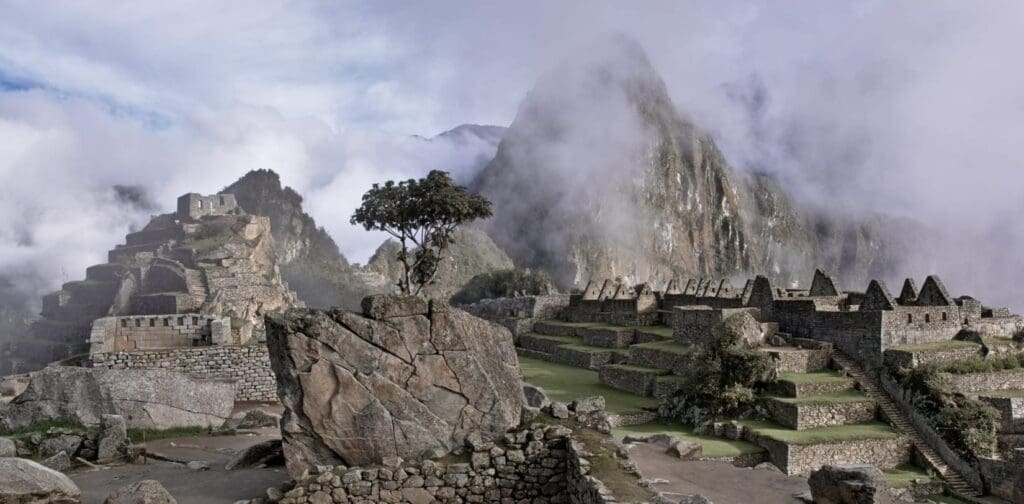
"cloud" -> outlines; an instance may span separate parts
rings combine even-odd
[[[464,147],[425,143],[409,135],[432,135],[463,122],[508,124],[539,75],[601,34],[620,31],[638,40],[664,77],[674,101],[714,136],[737,169],[770,171],[804,201],[839,212],[881,211],[915,218],[962,239],[945,250],[922,251],[921,268],[936,268],[953,290],[1008,304],[1021,296],[1024,269],[1011,251],[1024,244],[1024,230],[1017,222],[1024,182],[1020,173],[1024,72],[1013,66],[1013,52],[1024,35],[1024,4],[989,1],[982,10],[973,4],[926,2],[650,2],[627,6],[619,2],[455,2],[193,1],[160,4],[85,2],[6,2],[0,5],[0,183],[6,184],[0,202],[0,274],[16,274],[18,288],[31,293],[57,287],[62,279],[75,279],[151,212],[119,202],[111,188],[115,184],[141,186],[156,205],[168,210],[179,192],[214,192],[250,169],[272,168],[306,197],[309,209],[354,260],[364,260],[379,240],[346,223],[358,196],[372,181],[410,176],[438,166],[466,173],[487,145]]]

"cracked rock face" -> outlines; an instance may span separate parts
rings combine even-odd
[[[164,429],[175,427],[219,427],[229,417],[234,404],[234,387],[231,381],[194,378],[186,374],[162,370],[129,370],[95,369],[53,366],[32,374],[28,388],[4,408],[0,408],[0,426],[10,430],[18,430],[46,420],[69,419],[86,426],[100,426],[103,415],[122,415],[130,428]]]
[[[418,459],[430,450],[450,451],[463,445],[467,435],[475,431],[494,437],[517,425],[525,400],[512,335],[506,329],[453,308],[395,297],[374,297],[362,304],[374,318],[344,311],[296,310],[266,317],[272,367],[278,378],[278,392],[285,409],[282,419],[283,448],[289,471],[293,476],[314,465],[357,465],[380,464],[386,456]]]

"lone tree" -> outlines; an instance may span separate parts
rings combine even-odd
[[[433,282],[436,277],[442,254],[452,242],[451,234],[458,225],[480,218],[491,217],[491,204],[486,198],[468,193],[467,189],[454,183],[446,171],[433,170],[425,178],[408,180],[397,183],[388,181],[382,185],[376,184],[362,196],[362,205],[353,213],[350,223],[362,225],[366,230],[380,230],[388,233],[400,241],[401,247],[397,257],[405,269],[398,283],[398,287],[403,294],[419,294],[422,289]]]

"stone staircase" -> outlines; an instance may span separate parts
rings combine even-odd
[[[867,374],[858,362],[839,351],[833,350],[833,361],[845,372],[855,379],[862,389],[877,402],[880,409],[893,425],[908,437],[913,445],[931,467],[943,477],[951,489],[965,496],[974,498],[980,497],[981,493],[970,485],[958,472],[944,462],[938,454],[921,438],[900,408],[882,388],[875,378]]]
[[[200,270],[185,268],[185,279],[187,288],[195,303],[197,309],[203,306],[209,294],[206,283],[204,273]]]

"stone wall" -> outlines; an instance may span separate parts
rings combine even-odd
[[[267,346],[261,345],[253,346],[216,346],[199,348],[100,353],[92,355],[93,365],[98,368],[123,369],[161,369],[180,372],[204,378],[218,378],[235,380],[235,401],[252,401],[277,402],[275,377],[270,366]]]
[[[981,346],[968,346],[956,348],[921,351],[915,351],[892,349],[887,349],[884,353],[884,365],[892,369],[907,368],[907,369],[931,363],[941,363],[965,360],[969,358],[980,354]]]
[[[882,341],[883,349],[893,345],[926,343],[946,341],[953,339],[962,328],[959,311],[955,305],[948,306],[897,306],[894,311],[882,311]]]
[[[298,479],[295,487],[284,494],[280,504],[329,503],[364,504],[377,503],[511,503],[515,502],[541,504],[556,503],[595,504],[617,501],[600,481],[589,474],[590,465],[580,444],[572,439],[572,431],[565,426],[534,424],[532,428],[510,432],[498,443],[482,442],[470,447],[460,460],[445,461],[425,460],[418,463],[407,463],[397,458],[390,460],[390,465],[366,468],[338,466],[317,467],[317,472]]]
[[[478,317],[498,323],[511,331],[514,337],[533,329],[533,324],[537,321],[562,318],[569,304],[569,294],[554,294],[553,295],[484,299],[472,304],[458,307]]]
[[[1001,424],[1000,431],[1006,433],[1020,433],[1024,434],[1024,396],[1014,397],[1005,397],[980,395],[978,399],[986,403],[994,408],[999,412]]]
[[[868,461],[882,469],[894,468],[910,462],[912,449],[909,439],[904,437],[887,439],[863,439],[850,441],[804,445],[790,444],[771,439],[753,439],[753,435],[747,434],[748,439],[766,448],[773,463],[789,475],[806,475],[826,464],[856,464]]]
[[[874,421],[876,414],[876,406],[873,401],[830,403],[794,404],[789,402],[769,399],[763,402],[773,419],[781,425],[798,430],[835,425],[856,424]]]
[[[940,380],[945,386],[958,393],[969,393],[1024,389],[1024,370],[1009,370],[987,373],[971,373],[963,374],[941,373]]]
[[[100,318],[93,322],[89,341],[91,345],[90,353],[105,353],[136,350],[145,350],[207,346],[213,344],[225,344],[230,340],[231,326],[229,318],[198,314],[168,314],[166,315],[146,315]]]

